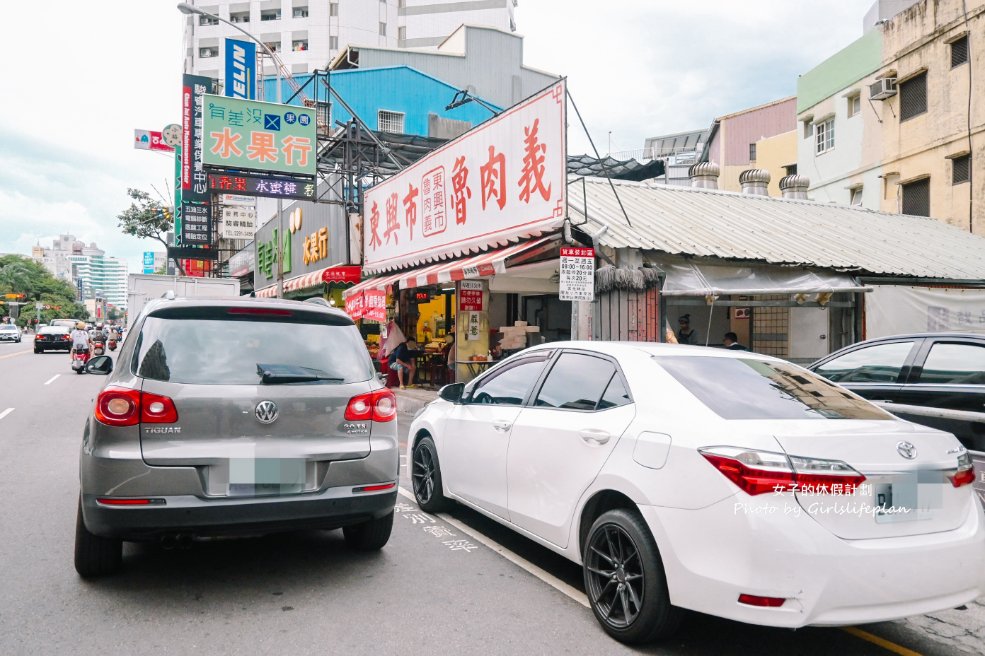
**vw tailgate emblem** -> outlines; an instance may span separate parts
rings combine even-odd
[[[278,418],[278,409],[276,404],[272,401],[266,400],[267,401],[262,401],[255,407],[255,416],[262,424],[271,424]]]
[[[916,447],[911,443],[907,441],[902,441],[897,444],[897,452],[904,458],[910,460],[914,459],[916,457],[917,453]]]

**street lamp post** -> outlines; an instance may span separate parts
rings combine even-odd
[[[188,15],[196,14],[220,21],[234,28],[256,43],[270,56],[274,63],[276,79],[276,104],[282,104],[282,84],[280,68],[277,57],[267,45],[238,25],[217,15],[205,11],[186,2],[177,3],[177,9],[182,13]],[[282,200],[279,196],[277,202],[277,219],[278,223],[277,238],[278,265],[277,278],[277,298],[283,298],[283,278],[284,270]]]

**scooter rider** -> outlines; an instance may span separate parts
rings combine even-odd
[[[76,350],[88,350],[90,343],[89,335],[85,328],[85,324],[82,322],[78,322],[75,328],[70,335],[72,342],[72,349],[70,352],[70,357],[74,354]]]

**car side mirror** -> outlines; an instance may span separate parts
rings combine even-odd
[[[454,403],[458,403],[461,401],[465,385],[464,383],[453,383],[442,387],[439,391],[439,397],[444,400]]]
[[[108,356],[103,356],[98,356],[89,360],[85,366],[86,373],[100,375],[107,375],[113,371],[113,360]]]

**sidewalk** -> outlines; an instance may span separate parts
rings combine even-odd
[[[396,397],[397,401],[397,408],[399,413],[409,415],[410,418],[428,403],[438,398],[438,391],[420,388],[401,389],[399,388],[390,388]]]

